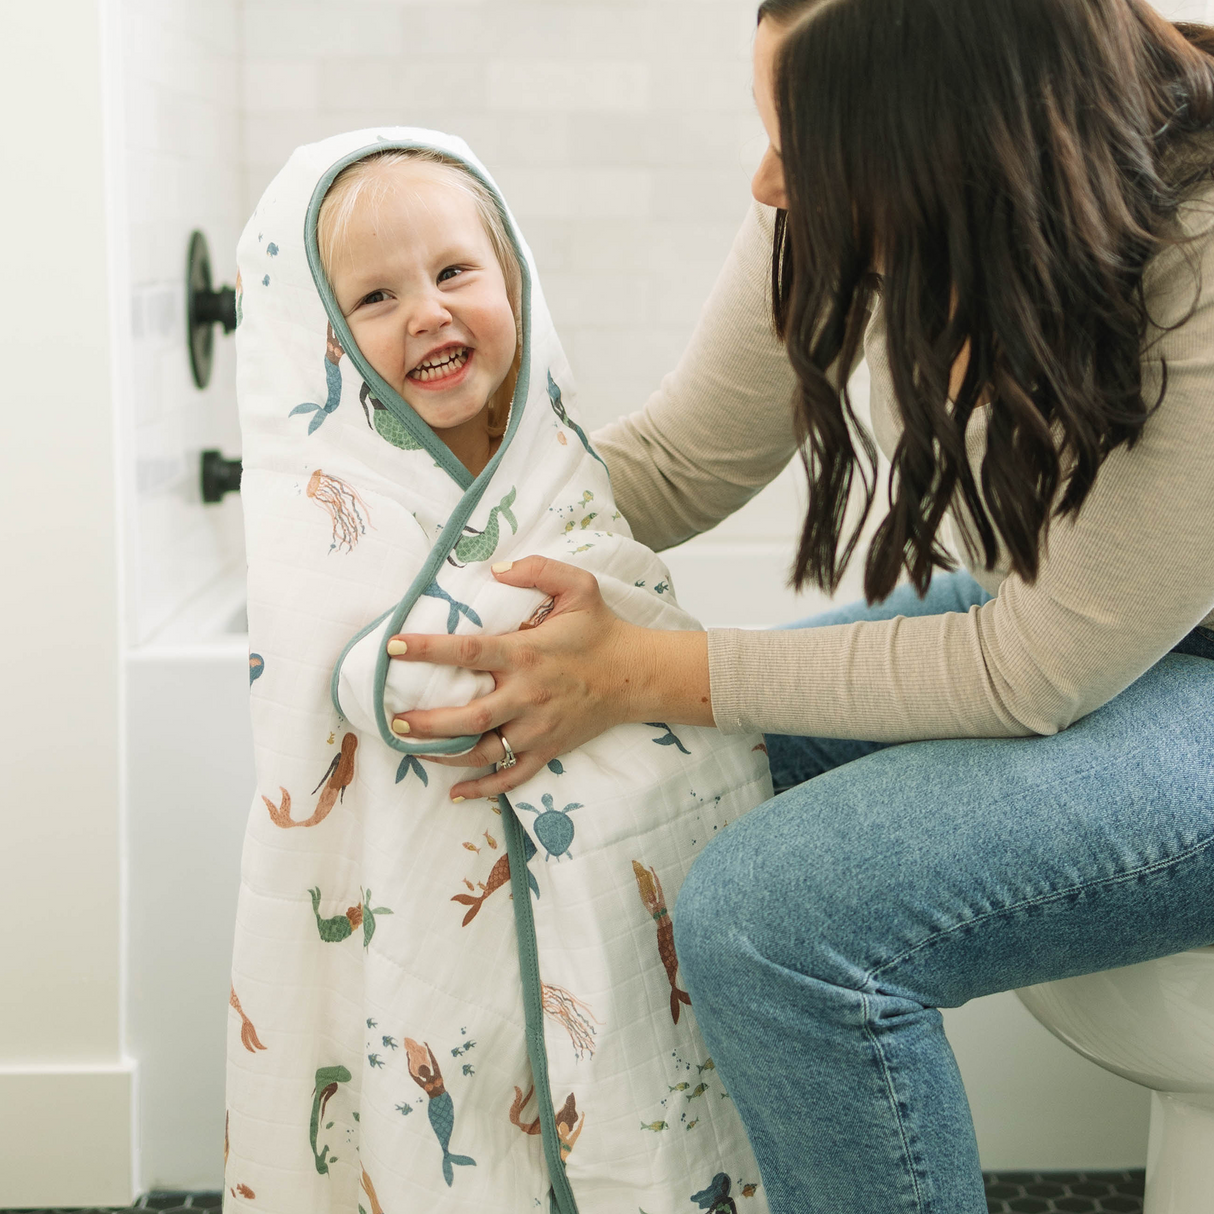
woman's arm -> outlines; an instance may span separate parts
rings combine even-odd
[[[609,468],[616,503],[640,542],[660,551],[710,529],[739,508],[779,474],[796,450],[791,401],[796,381],[784,349],[773,328],[770,295],[773,209],[753,202],[681,360],[642,409],[597,431],[591,438]]]

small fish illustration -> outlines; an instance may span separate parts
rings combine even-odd
[[[741,1194],[745,1197],[751,1197],[755,1195],[759,1186],[757,1183],[743,1183],[741,1189]]]
[[[336,735],[334,731],[330,731],[327,740],[326,744],[331,745],[335,743],[336,739]]]
[[[248,1186],[242,1183],[239,1183],[231,1189],[233,1196],[239,1196],[250,1200],[255,1199],[256,1195],[254,1191]]]
[[[554,380],[549,368],[547,375],[547,389],[553,411],[563,424],[567,426],[575,432],[587,452],[606,467],[605,463],[592,447],[588,438],[582,428],[569,417],[563,403],[560,389]]]
[[[394,1050],[400,1048],[394,1037],[385,1035],[381,1038],[383,1046]]]
[[[454,1126],[454,1105],[451,1097],[446,1091],[440,1069],[430,1047],[406,1037],[403,1042],[406,1050],[409,1074],[427,1095],[429,1121],[443,1153],[442,1168],[444,1179],[449,1187],[453,1184],[454,1166],[476,1166],[476,1161],[468,1156],[451,1154],[449,1147]]]
[[[705,1083],[699,1083],[685,1098],[688,1102],[703,1095],[708,1089],[708,1085]]]
[[[687,1090],[690,1086],[689,1082],[683,1081],[673,1086],[667,1085],[670,1092],[682,1092]]]
[[[665,593],[669,588],[669,584],[664,580],[657,583],[656,582],[653,588],[656,593],[660,595]]]
[[[509,854],[503,854],[495,863],[480,896],[476,897],[460,893],[450,899],[469,908],[462,921],[462,926],[466,926],[476,917],[484,901],[494,892],[510,880]],[[536,853],[536,848],[530,837],[524,834],[524,850],[525,858],[528,862]],[[538,883],[529,869],[527,875],[528,884],[535,896],[539,897]]]
[[[652,739],[654,743],[664,746],[674,746],[685,755],[691,754],[674,733],[670,726],[663,722],[644,722],[651,728],[665,730],[664,736]]]
[[[327,398],[325,404],[303,403],[296,406],[289,412],[288,416],[312,413],[313,417],[309,423],[307,433],[312,434],[317,430],[327,417],[337,409],[341,400],[342,379],[340,365],[344,351],[330,323],[327,328],[325,360],[325,369],[327,388]],[[268,284],[268,275],[264,281]]]
[[[481,848],[470,842],[466,841],[461,845],[466,849],[480,855]]]
[[[490,833],[485,829],[483,836],[490,847],[495,850],[498,848],[498,843]]]
[[[706,1071],[710,1071],[715,1070],[715,1063],[710,1056],[704,1063],[696,1067],[698,1073],[702,1074]]]
[[[597,517],[597,513],[593,512],[584,517],[581,522],[580,526],[583,530],[587,529],[590,523]]]
[[[407,1103],[400,1103],[395,1105],[395,1109],[403,1115],[406,1116],[410,1114],[413,1110],[411,1105]]]
[[[266,1046],[259,1041],[255,1028],[242,1009],[233,986],[230,991],[230,1006],[236,1011],[242,1022],[241,1031],[241,1038],[242,1044],[249,1052],[254,1053],[259,1050],[266,1050]]]
[[[548,762],[546,766],[554,775],[560,775],[564,774],[564,767],[558,759],[553,759]]]
[[[647,1123],[641,1123],[640,1129],[656,1132],[660,1132],[668,1128],[668,1123],[664,1120]]]
[[[475,627],[482,628],[483,624],[478,614],[469,606],[454,599],[435,581],[422,591],[422,595],[439,599],[449,604],[447,627],[448,634],[454,634],[457,628],[460,615],[464,615]]]
[[[638,861],[634,860],[632,864],[641,900],[657,924],[658,951],[671,987],[671,1014],[675,1024],[679,1024],[681,1004],[690,1004],[691,1000],[687,992],[679,988],[677,982],[678,963],[675,948],[673,927],[656,870],[646,868]]]
[[[310,1140],[317,1173],[328,1174],[331,1158],[328,1145],[318,1148],[318,1135],[322,1116],[329,1101],[338,1090],[340,1084],[350,1082],[351,1074],[347,1068],[341,1065],[318,1068],[315,1074],[315,1082],[310,1127]]]
[[[517,521],[511,509],[516,497],[517,489],[512,487],[495,507],[491,508],[483,531],[478,531],[468,526],[463,527],[465,534],[456,542],[453,553],[447,555],[447,561],[457,568],[472,563],[490,559],[498,546],[500,532],[499,515],[507,520],[512,533],[517,533],[518,527]]]
[[[694,1202],[703,1210],[709,1211],[709,1214],[737,1214],[737,1206],[730,1196],[731,1184],[729,1176],[724,1173],[717,1173],[706,1189],[691,1196],[690,1200]]]
[[[699,1124],[699,1118],[697,1118],[687,1123],[686,1122],[685,1130],[690,1130]]]
[[[368,1055],[368,1063],[373,1068],[383,1068],[385,1064],[378,1053],[372,1053]]]

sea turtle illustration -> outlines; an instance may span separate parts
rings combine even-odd
[[[558,858],[567,853],[574,836],[574,824],[568,816],[572,810],[583,807],[580,803],[572,803],[559,810],[555,808],[553,795],[546,793],[540,798],[544,807],[542,811],[527,803],[518,802],[514,808],[536,813],[535,834],[548,852],[545,859]]]

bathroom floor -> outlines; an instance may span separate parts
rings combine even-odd
[[[1001,1172],[984,1174],[988,1210],[990,1214],[1142,1214],[1145,1172],[1141,1170],[1120,1172],[1059,1173],[1055,1172]]]
[[[989,1214],[1142,1214],[1145,1174],[1141,1169],[1119,1172],[1060,1173],[1056,1172],[1001,1172],[984,1174]],[[48,1210],[0,1211],[0,1214],[133,1214],[137,1211],[153,1210],[165,1214],[183,1214],[187,1211],[219,1211],[222,1203],[222,1193],[153,1192],[140,1198],[134,1206],[117,1210]]]

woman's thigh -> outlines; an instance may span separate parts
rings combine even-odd
[[[763,805],[725,830],[698,859],[685,888],[697,949],[713,947],[713,936],[746,939],[746,953],[834,985],[899,995],[930,1006],[953,1006],[985,993],[1138,961],[1214,941],[1214,763],[1214,661],[1171,654],[1110,703],[1051,738],[928,740],[880,750],[831,770]]]
[[[971,606],[984,604],[992,597],[964,570],[934,575],[925,597],[920,598],[913,586],[905,585],[896,588],[886,599],[870,605],[863,600],[835,607],[811,617],[780,627],[788,629],[816,627],[867,620],[883,620],[903,616],[937,615],[951,612],[966,613]],[[768,735],[766,739],[774,785],[778,793],[834,768],[887,747],[889,743],[780,735]]]

